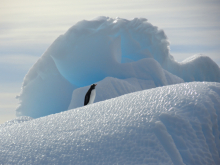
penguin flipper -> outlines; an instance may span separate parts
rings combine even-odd
[[[89,95],[87,93],[84,100],[84,106],[88,104],[89,102]]]

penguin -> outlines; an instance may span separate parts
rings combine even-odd
[[[88,104],[92,104],[94,102],[96,94],[96,89],[95,88],[97,84],[92,84],[90,87],[90,88],[87,92],[85,96],[84,105],[84,106]]]

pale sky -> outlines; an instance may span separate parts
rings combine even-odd
[[[18,105],[18,101],[14,98],[19,94],[23,78],[30,68],[51,44],[58,36],[64,33],[73,25],[77,22],[84,19],[89,20],[98,16],[119,17],[129,19],[137,17],[147,18],[150,23],[164,30],[169,39],[170,43],[171,53],[176,60],[180,62],[190,56],[200,53],[209,56],[220,66],[220,0],[101,0],[80,0],[18,0],[0,0],[0,124],[8,120],[15,118],[15,110]]]

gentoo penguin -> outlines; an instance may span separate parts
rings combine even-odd
[[[90,87],[90,88],[87,93],[86,93],[84,102],[84,106],[88,104],[92,104],[94,102],[96,94],[96,91],[95,86],[98,84],[92,84]]]

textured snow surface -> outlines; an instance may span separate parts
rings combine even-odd
[[[0,125],[0,129],[1,128],[9,126],[16,124],[22,123],[28,121],[32,120],[34,118],[32,118],[28,116],[20,116],[22,117],[18,117],[14,119],[8,121]]]
[[[220,141],[219,137],[220,129],[220,83],[196,82],[192,82],[154,88],[128,94],[108,100],[96,103],[83,107],[74,109],[64,112],[43,117],[26,122],[5,127],[0,129],[0,164],[95,164],[144,164],[155,165],[162,164],[173,165],[192,164],[196,165],[205,164],[211,165],[216,164],[220,164]]]
[[[177,63],[169,52],[169,43],[164,31],[159,29],[151,24],[145,18],[136,18],[129,20],[119,18],[99,17],[90,21],[84,20],[79,22],[73,26],[64,34],[58,37],[29,71],[24,80],[21,93],[19,97],[20,105],[16,110],[17,116],[30,116],[35,118],[67,110],[75,101],[71,101],[72,97],[78,88],[87,86],[101,81],[107,77],[112,77],[123,80],[133,78],[138,79],[134,81],[147,81],[152,83],[144,85],[150,87],[153,83],[156,87],[161,86],[174,84],[182,82],[199,81],[205,81],[220,82],[220,71],[218,65],[213,62],[210,58],[204,56],[198,55],[186,60],[182,63]],[[112,91],[119,89],[117,85]],[[114,94],[109,97],[120,96]],[[125,94],[125,91],[117,94]],[[133,88],[127,91],[134,91]],[[177,81],[177,75],[179,80]],[[127,86],[122,87],[127,88]]]

